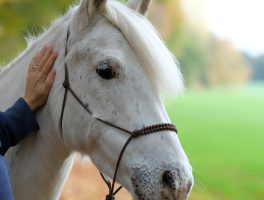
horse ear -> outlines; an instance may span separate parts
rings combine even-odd
[[[151,0],[129,0],[127,4],[128,7],[136,11],[145,16],[146,15],[148,10],[151,3]]]
[[[74,18],[74,25],[78,27],[78,29],[82,29],[87,26],[90,20],[97,14],[103,13],[106,5],[107,0],[82,0]]]

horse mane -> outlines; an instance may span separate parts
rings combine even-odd
[[[182,75],[180,71],[178,62],[162,41],[158,33],[149,21],[143,16],[119,2],[113,0],[109,0],[106,6],[106,16],[123,34],[143,64],[143,68],[158,91],[163,91],[167,93],[178,93],[183,91],[184,87]]]

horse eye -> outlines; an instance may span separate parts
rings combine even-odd
[[[116,78],[116,74],[117,75],[112,66],[111,66],[107,63],[101,63],[103,64],[99,64],[96,69],[97,74],[102,78],[108,80],[115,78]]]

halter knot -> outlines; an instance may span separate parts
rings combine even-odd
[[[139,137],[142,133],[142,131],[140,130],[136,130],[132,132],[131,137],[134,138]]]
[[[106,199],[104,200],[115,200],[115,196],[111,195],[106,195]]]
[[[63,83],[63,87],[66,89],[69,88],[70,85],[69,80],[65,80]]]

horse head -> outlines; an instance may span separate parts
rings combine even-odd
[[[61,107],[65,90],[61,85],[64,79],[65,69],[65,62],[68,69],[68,79],[71,88],[83,105],[68,91],[63,109],[62,131],[57,125],[57,132],[59,136],[71,151],[77,151],[89,156],[100,171],[107,176],[112,178],[120,152],[129,137],[128,133],[102,122],[104,121],[132,132],[152,125],[170,122],[159,95],[163,89],[180,92],[184,86],[176,61],[160,39],[154,29],[145,17],[150,1],[138,0],[131,1],[126,5],[111,0],[82,0],[79,6],[70,14],[65,32],[61,37],[65,38],[66,54],[62,53],[56,67],[58,77],[55,84],[59,85],[59,89],[54,90],[52,95],[58,96],[56,101],[50,98],[51,107]],[[191,167],[175,132],[167,130],[163,130],[159,132],[135,138],[131,141],[125,150],[121,160],[116,178],[118,182],[130,191],[134,199],[145,200],[150,199],[161,200],[186,199],[193,185],[193,180]],[[60,114],[56,108],[51,115],[56,116],[53,123],[58,123]]]

